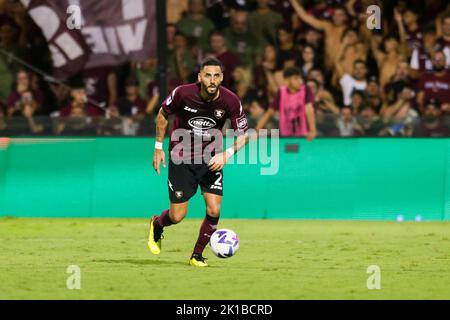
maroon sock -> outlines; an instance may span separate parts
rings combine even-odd
[[[170,218],[169,211],[170,210],[166,210],[162,212],[160,216],[155,219],[154,223],[155,229],[162,232],[163,228],[169,226],[173,224],[173,223]]]
[[[207,245],[210,240],[211,236],[217,228],[219,217],[215,218],[208,215],[207,214],[201,226],[198,239],[195,246],[194,250],[194,254],[202,254],[206,245]]]

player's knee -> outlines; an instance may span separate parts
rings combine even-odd
[[[171,216],[171,220],[173,224],[177,224],[181,222],[183,221],[181,220],[183,220],[185,216],[181,215],[177,215],[172,217]]]
[[[177,224],[181,222],[185,217],[187,213],[186,211],[178,211],[180,212],[172,213],[170,216],[171,221],[173,224]]]
[[[220,216],[220,205],[209,205],[208,207],[207,205],[206,212],[207,214],[212,217],[217,218]]]

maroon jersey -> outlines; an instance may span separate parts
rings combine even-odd
[[[440,101],[441,104],[445,104],[450,103],[450,72],[448,71],[442,76],[438,77],[432,72],[428,72],[423,74],[419,81],[418,88],[419,90],[424,92],[425,96],[425,101],[431,99],[429,98],[434,98]]]
[[[182,157],[182,159],[188,159],[201,158],[205,150],[208,146],[212,146],[211,142],[215,142],[214,145],[222,148],[222,140],[220,136],[216,141],[218,131],[221,132],[227,119],[230,119],[232,128],[239,134],[245,133],[248,129],[247,119],[239,99],[233,92],[221,86],[219,96],[216,100],[209,102],[204,101],[200,96],[201,84],[189,84],[177,87],[165,101],[162,106],[163,110],[168,114],[174,114],[176,117],[171,134],[171,140],[169,149],[172,159]],[[190,135],[190,151],[186,148],[183,153],[179,153],[179,148],[173,150],[180,142],[186,143],[186,141],[182,141],[176,133],[176,129],[182,129]],[[202,144],[201,150],[194,146]]]

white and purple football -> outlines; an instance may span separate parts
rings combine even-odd
[[[222,258],[229,258],[233,256],[237,252],[239,248],[239,240],[236,233],[234,231],[227,229],[220,229],[215,231],[211,237],[210,241],[210,245],[213,252],[217,257]]]

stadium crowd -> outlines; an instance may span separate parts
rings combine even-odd
[[[168,0],[167,44],[168,48],[168,85],[170,90],[181,84],[195,81],[199,63],[204,57],[213,56],[221,60],[225,67],[224,85],[234,91],[241,99],[253,128],[272,104],[274,97],[283,83],[283,70],[297,66],[301,71],[305,84],[313,94],[318,136],[450,136],[450,6],[447,1],[433,0],[428,1],[304,0],[233,0]],[[50,81],[7,55],[11,54],[52,75],[52,64],[46,41],[19,1],[0,0],[0,135],[127,135],[154,135],[154,118],[160,99],[157,83],[157,60],[152,58],[140,63],[128,63],[118,67],[104,67],[85,70],[82,75],[72,78],[66,85]],[[369,5],[379,5],[382,14],[381,29],[369,29],[367,22],[370,17],[366,10]],[[276,116],[266,127],[277,128],[278,122]],[[103,102],[106,108],[98,107]]]

